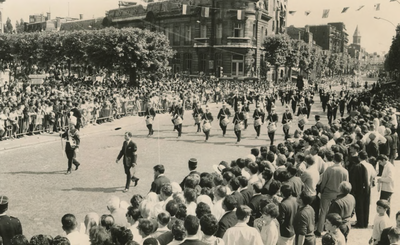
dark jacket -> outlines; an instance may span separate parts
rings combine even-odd
[[[244,203],[243,205],[247,205],[248,206],[253,195],[254,195],[254,190],[253,192],[252,186],[249,186],[245,189],[240,191],[240,193],[243,197]]]
[[[154,192],[158,194],[160,194],[161,187],[165,184],[170,183],[170,181],[167,177],[163,175],[160,175],[152,182],[150,192]]]
[[[229,211],[222,216],[218,224],[218,229],[216,233],[215,234],[216,237],[223,238],[224,235],[227,229],[232,227],[236,225],[238,221],[236,214],[234,211]]]
[[[22,226],[18,218],[6,215],[2,215],[4,216],[0,216],[0,236],[2,239],[4,245],[8,245],[10,244],[10,240],[16,235],[22,234]]]
[[[128,167],[131,167],[136,164],[136,160],[137,156],[136,157],[137,145],[133,142],[131,141],[130,140],[128,145],[127,141],[124,141],[122,148],[117,158],[117,160],[119,160],[123,157],[124,157],[123,160],[124,165]]]
[[[282,201],[279,205],[279,215],[277,218],[280,224],[280,232],[281,236],[288,238],[293,236],[295,234],[293,225],[295,214],[297,213],[298,205],[295,197],[291,196],[287,198],[282,200]]]

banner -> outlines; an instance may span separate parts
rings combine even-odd
[[[344,7],[341,13],[346,13],[346,11],[350,8],[348,7]]]
[[[323,13],[322,18],[328,18],[329,14],[330,9],[329,11],[329,9],[325,9],[324,11],[323,9]]]

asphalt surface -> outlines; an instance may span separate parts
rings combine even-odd
[[[89,212],[96,212],[100,214],[108,213],[107,206],[108,199],[114,195],[128,202],[132,195],[138,193],[144,195],[148,193],[153,177],[152,167],[157,164],[164,164],[166,168],[166,174],[172,181],[179,182],[188,174],[187,163],[190,158],[198,158],[198,171],[213,171],[211,166],[223,160],[228,161],[247,156],[252,148],[269,144],[266,125],[262,126],[261,137],[256,140],[252,119],[247,130],[242,132],[243,138],[241,144],[235,144],[236,140],[231,124],[225,138],[221,136],[222,132],[214,120],[210,141],[205,143],[203,133],[197,133],[190,111],[186,111],[183,125],[183,136],[177,140],[177,132],[172,131],[173,127],[168,114],[158,114],[154,124],[155,132],[153,137],[148,138],[144,117],[127,117],[96,126],[92,126],[82,129],[81,146],[77,159],[82,163],[78,171],[72,171],[72,175],[65,175],[67,167],[67,161],[64,151],[65,143],[56,135],[44,134],[0,142],[0,193],[10,197],[9,214],[19,218],[22,222],[24,233],[28,238],[38,234],[48,234],[54,236],[64,233],[61,227],[61,217],[67,213],[75,214],[79,222],[83,222],[84,216]],[[129,193],[121,193],[124,187],[125,179],[122,163],[116,164],[115,160],[122,146],[123,136],[126,131],[130,131],[134,134],[133,140],[138,146],[138,160],[137,175],[140,179],[138,187],[131,187]],[[371,229],[354,229],[350,232],[348,244],[366,244],[372,233]],[[375,203],[378,197],[376,187],[372,190],[370,224],[372,224],[375,213]],[[314,124],[313,119],[315,114],[323,114],[317,95],[316,102],[312,110],[309,125]],[[392,198],[392,212],[393,216],[400,208],[399,196],[395,193]],[[221,105],[210,104],[211,111],[215,118]],[[283,134],[280,126],[276,136],[277,144],[283,140]],[[283,107],[278,101],[276,105],[278,114],[283,112]],[[322,121],[326,123],[326,116],[322,116]],[[118,126],[122,130],[115,131]],[[399,168],[396,162],[396,172]],[[294,132],[295,126],[290,131]]]

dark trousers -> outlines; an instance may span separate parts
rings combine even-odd
[[[366,193],[355,195],[356,204],[355,206],[355,210],[357,221],[357,226],[361,227],[362,228],[367,228],[368,226],[369,221],[370,205],[370,191],[367,192],[369,193]]]
[[[178,137],[180,137],[182,133],[182,124],[178,124],[180,125],[175,125],[175,129],[178,131]]]
[[[72,164],[76,165],[74,166],[79,166],[80,164],[76,159],[76,154],[74,149],[69,149],[71,150],[66,150],[66,155],[68,159],[68,169],[66,170],[71,171]]]
[[[201,130],[200,123],[195,123],[195,124],[197,127],[197,132],[201,132]]]
[[[237,142],[240,142],[241,138],[241,130],[235,131],[237,130],[234,131],[237,138]]]
[[[330,124],[332,123],[333,115],[332,113],[328,113],[327,116],[329,125]]]
[[[204,133],[206,137],[206,140],[210,139],[209,138],[210,130],[206,131],[203,130]]]
[[[303,131],[304,129],[304,125],[298,124],[299,129]]]
[[[221,129],[222,129],[223,133],[223,137],[226,133],[227,126],[224,126],[220,123],[222,122],[219,123]]]
[[[268,135],[271,142],[271,145],[273,145],[274,141],[275,132],[268,132]]]
[[[285,139],[286,141],[289,135],[289,132],[290,128],[286,128],[288,129],[283,128],[283,130],[285,137]]]
[[[387,200],[390,204],[392,194],[394,193],[391,192],[381,191],[380,198],[381,199]],[[386,213],[388,214],[389,217],[390,215],[390,209],[388,209]]]
[[[244,129],[247,129],[248,125],[248,119],[245,119],[244,122]]]
[[[312,196],[312,201],[310,205],[313,209],[315,213],[315,220],[319,221],[319,214],[320,202],[320,198],[316,195],[314,196]]]
[[[148,124],[146,125],[149,131],[148,135],[153,135],[153,131],[154,132],[152,124]]]
[[[126,182],[125,189],[129,189],[131,181],[131,180],[135,180],[138,179],[138,178],[134,176],[131,172],[131,168],[135,168],[133,167],[127,167],[124,163],[124,169],[126,176]]]
[[[261,126],[260,125],[258,126],[254,126],[255,130],[257,134],[257,138],[258,137],[260,136],[260,132]]]
[[[308,109],[307,114],[307,118],[309,118],[311,111],[311,106],[309,107],[307,107],[307,111]]]

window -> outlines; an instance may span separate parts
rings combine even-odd
[[[187,72],[191,73],[192,65],[192,54],[190,53],[184,53],[183,56],[183,70],[185,71],[189,71]]]
[[[173,30],[174,34],[173,45],[180,45],[180,26],[176,25]]]
[[[253,25],[253,38],[255,39],[257,36],[257,30],[255,22]]]
[[[207,55],[204,53],[200,53],[199,56],[199,72],[206,72],[207,70]]]
[[[269,29],[265,28],[264,38],[268,37],[268,30]]]
[[[243,56],[241,55],[233,55],[232,58],[232,68],[231,72],[232,76],[239,76],[244,74],[244,67]]]
[[[282,79],[284,75],[284,71],[282,69],[280,72],[280,76]]]
[[[264,36],[264,26],[262,26],[261,29],[261,41],[264,41],[265,37]]]
[[[191,33],[191,26],[189,25],[185,25],[185,34],[184,32],[185,38],[185,45],[190,45],[192,40]]]
[[[171,45],[173,44],[174,38],[174,30],[173,26],[171,26],[167,28],[168,32],[168,36],[170,44]]]
[[[219,67],[223,66],[222,59],[222,53],[216,53],[215,56],[215,67]]]
[[[202,38],[206,38],[207,36],[207,25],[201,25],[200,28],[200,37]]]
[[[218,23],[216,27],[216,38],[222,38],[222,23]]]
[[[236,37],[243,37],[243,24],[241,23],[235,23],[234,25],[233,36]]]

